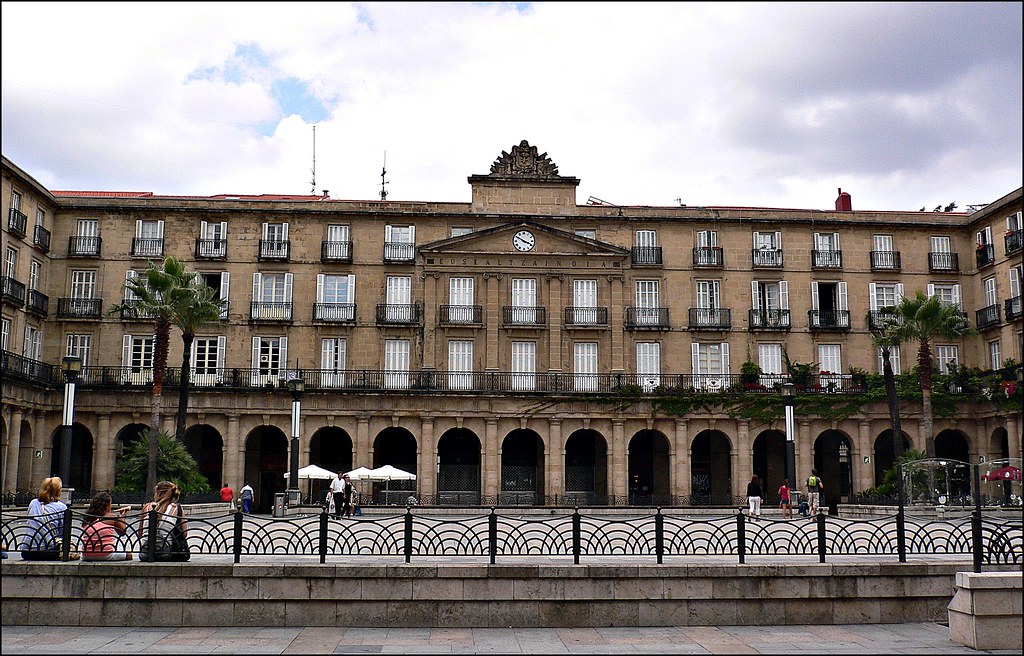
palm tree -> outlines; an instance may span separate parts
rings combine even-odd
[[[892,367],[891,356],[892,349],[899,346],[900,338],[896,331],[899,326],[899,321],[892,306],[880,308],[879,314],[881,325],[871,330],[874,345],[880,349],[883,363],[883,376],[891,423],[891,431],[894,462],[898,462],[904,452],[903,436],[899,411],[899,403],[894,372]],[[869,326],[871,321],[869,317]]]
[[[150,435],[158,435],[162,413],[162,398],[169,346],[170,328],[175,325],[183,329],[183,341],[187,331],[194,338],[199,319],[209,316],[209,304],[215,308],[214,319],[219,318],[220,306],[212,302],[212,290],[202,282],[197,273],[188,271],[182,263],[172,256],[167,256],[161,266],[149,261],[147,269],[138,276],[128,278],[123,286],[127,292],[125,302],[111,306],[110,313],[130,312],[138,316],[151,317],[155,320],[152,399]],[[148,470],[145,492],[152,492],[157,482],[157,440],[150,440]],[[188,342],[183,357],[184,363],[189,361],[191,341]],[[180,389],[185,391],[187,405],[187,377],[183,376]],[[183,412],[180,400],[181,391],[179,391],[179,413]],[[185,417],[179,417],[178,424],[183,425]]]
[[[956,339],[975,332],[969,326],[967,318],[958,305],[945,304],[936,296],[928,296],[919,290],[913,298],[905,298],[892,309],[895,317],[892,328],[893,337],[901,342],[917,341],[919,345],[918,358],[919,378],[922,391],[922,418],[926,442],[926,453],[928,458],[935,458],[932,406],[933,362],[931,343],[934,339]]]
[[[194,298],[180,307],[176,307],[171,319],[172,324],[181,330],[183,345],[177,414],[176,419],[175,438],[180,441],[184,438],[187,411],[191,382],[191,357],[192,345],[199,330],[221,319],[224,301],[215,300],[218,291],[207,285],[196,275],[190,285],[194,292]]]

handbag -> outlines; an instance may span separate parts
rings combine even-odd
[[[171,552],[166,560],[173,562],[186,562],[190,560],[190,550],[188,540],[181,527],[183,514],[180,504],[177,508],[178,518],[170,533]]]

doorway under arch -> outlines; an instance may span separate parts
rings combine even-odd
[[[544,442],[537,433],[528,429],[516,429],[508,434],[502,442],[501,455],[501,491],[499,497],[499,505],[543,505],[545,496],[544,485]]]
[[[71,464],[67,479],[62,481],[64,488],[75,488],[75,499],[90,498],[92,491],[93,437],[88,429],[83,425],[77,422],[72,425],[71,446]],[[51,468],[52,475],[60,475],[60,451],[64,438],[63,427],[58,427],[52,437],[52,445]]]
[[[200,472],[207,480],[212,490],[219,490],[222,484],[226,482],[223,478],[223,440],[220,434],[214,427],[204,424],[199,424],[188,429],[185,433],[182,440],[184,446],[196,461]]]
[[[774,499],[778,496],[777,491],[779,487],[786,478],[786,436],[784,432],[776,430],[764,430],[756,437],[753,444],[753,473],[758,476],[765,496]],[[790,487],[794,487],[794,481],[790,481]]]
[[[873,453],[874,469],[874,486],[883,484],[885,472],[893,468],[896,460],[894,449],[892,429],[887,429],[878,435],[874,443]],[[901,431],[902,443],[901,453],[911,449],[911,443],[908,435]]]
[[[608,503],[607,442],[599,432],[589,429],[574,431],[565,443],[565,502],[574,505],[604,505]]]
[[[731,444],[729,438],[719,430],[705,430],[696,435],[691,444],[691,493],[690,504],[695,505],[717,505],[732,506],[734,501],[731,478]]]
[[[381,431],[374,440],[373,468],[389,465],[413,474],[417,474],[417,443],[415,437],[407,429],[399,427],[390,427]],[[373,484],[373,498],[375,503],[381,504],[404,505],[407,496],[416,490],[416,480],[398,481],[378,482]]]
[[[481,444],[479,438],[473,431],[463,428],[455,428],[444,432],[437,445],[438,462],[437,505],[479,505],[481,486]]]
[[[829,507],[829,515],[838,515],[838,504],[850,501],[853,492],[852,451],[850,438],[841,431],[830,428],[819,435],[814,444],[814,466],[822,480],[824,487],[820,505]],[[806,492],[805,483],[807,476],[800,478],[800,492]]]
[[[628,504],[633,505],[672,505],[670,481],[669,441],[661,432],[652,430],[641,430],[631,438],[628,448]]]
[[[244,472],[244,481],[254,488],[254,512],[266,513],[272,511],[275,494],[286,490],[286,480],[284,476],[288,469],[288,441],[283,432],[277,427],[264,425],[256,428],[250,432],[245,441]]]

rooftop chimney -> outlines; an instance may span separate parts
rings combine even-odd
[[[841,188],[838,189],[838,196],[835,202],[835,211],[845,211],[847,212],[852,211],[852,200],[849,193],[843,192]]]

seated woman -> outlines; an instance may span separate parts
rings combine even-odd
[[[21,543],[22,558],[26,560],[59,560],[61,556],[60,545],[64,523],[64,513],[68,506],[61,501],[62,481],[59,477],[51,477],[44,480],[38,493],[38,497],[31,502],[28,509],[27,531]]]
[[[155,536],[156,546],[155,561],[184,561],[189,559],[189,553],[175,552],[173,546],[172,531],[179,526],[181,534],[187,537],[188,530],[187,523],[182,517],[182,511],[179,503],[180,497],[180,490],[177,485],[169,481],[161,481],[155,486],[154,501],[144,504],[137,533],[140,539],[139,552],[139,561],[150,562],[148,546],[150,523],[150,511],[154,509],[157,513]]]
[[[127,505],[112,513],[112,498],[108,492],[100,492],[92,502],[83,523],[82,544],[83,542],[82,557],[83,561],[123,561],[132,559],[132,553],[117,550],[117,537],[126,533],[125,515],[129,509]]]

